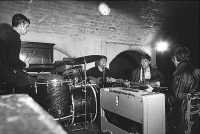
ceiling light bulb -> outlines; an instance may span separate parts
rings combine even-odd
[[[109,15],[110,11],[110,9],[106,3],[102,2],[101,2],[98,7],[98,8],[101,13],[101,14],[105,15]]]

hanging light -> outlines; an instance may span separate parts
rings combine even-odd
[[[160,41],[156,43],[156,50],[160,52],[164,52],[164,51],[168,50],[169,43],[166,41]]]
[[[110,11],[110,9],[108,5],[104,2],[101,2],[98,7],[98,9],[101,13],[101,14],[105,15],[109,15]]]

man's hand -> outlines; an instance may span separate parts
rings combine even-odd
[[[107,82],[116,82],[116,79],[115,79],[111,77],[106,77]]]
[[[160,82],[158,81],[154,81],[156,82],[151,82],[148,84],[152,87],[160,87]]]
[[[29,62],[27,61],[25,61],[26,67],[24,68],[28,68],[29,66]]]
[[[127,80],[123,83],[128,87],[130,87],[131,82]]]
[[[145,84],[149,87],[146,89],[144,89],[148,92],[152,92],[153,91],[153,87],[147,84]]]
[[[95,84],[97,83],[93,80],[89,80],[89,83],[94,84]]]

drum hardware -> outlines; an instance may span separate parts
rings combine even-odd
[[[72,110],[71,108],[71,110],[72,116],[70,124],[67,125],[69,126],[66,126],[68,133],[70,130],[70,132],[82,130],[86,130],[84,124],[88,125],[89,122],[91,126],[93,125],[93,121],[96,119],[97,115],[97,99],[95,87],[91,86],[92,85],[87,84],[86,88],[87,94],[87,98],[85,102],[85,89],[84,85],[80,86],[81,85],[73,86],[75,85],[70,86],[71,90]],[[80,126],[79,128],[75,129],[71,129],[70,126]],[[87,114],[85,114],[85,103],[87,106]],[[85,123],[85,116],[87,117],[87,121]]]
[[[96,118],[97,114],[97,99],[95,90],[91,87],[95,84],[87,84],[86,77],[86,64],[91,62],[95,62],[103,57],[100,55],[90,55],[92,56],[88,56],[70,59],[69,61],[63,61],[55,63],[52,67],[48,65],[34,66],[27,68],[30,69],[39,69],[43,71],[45,70],[43,69],[54,69],[54,67],[63,64],[63,65],[67,64],[72,65],[84,64],[84,79],[80,79],[80,81],[74,81],[74,84],[72,79],[66,80],[59,78],[57,78],[58,75],[47,74],[41,75],[40,76],[40,73],[38,78],[46,80],[45,82],[41,81],[35,83],[35,88],[36,92],[38,95],[38,100],[43,99],[44,99],[46,103],[40,102],[43,107],[56,119],[53,120],[56,120],[60,122],[63,121],[67,121],[67,125],[71,123],[71,124],[76,123],[76,120],[82,120],[83,116],[84,118],[84,124],[85,124],[83,129],[87,129],[87,122],[88,120],[91,124]],[[69,99],[69,97],[62,97],[68,95],[70,91],[72,91],[70,87],[69,91],[64,90],[66,86],[78,88],[80,87],[84,95],[83,94],[82,104],[84,105],[84,109],[82,106],[81,109],[82,111],[78,111],[81,110],[74,106],[78,104],[76,104],[72,105],[75,107],[70,106],[70,104],[69,100],[63,100],[65,99]],[[91,91],[86,92],[89,86],[92,91],[92,94]],[[92,101],[93,106],[89,109],[91,102]],[[54,104],[54,100],[59,101]],[[86,98],[88,97],[92,97],[95,99]],[[90,93],[94,96],[90,96],[88,93]],[[95,110],[91,109],[95,106]],[[73,71],[77,72],[77,70],[71,70]],[[86,102],[90,100],[90,103]],[[56,104],[58,106],[53,106]],[[41,93],[41,92],[45,92],[46,93]],[[77,80],[76,77],[75,80]],[[84,113],[80,113],[83,112],[84,111]],[[71,75],[74,73],[70,74]]]
[[[84,109],[84,114],[83,113],[82,115],[84,115],[84,124],[84,128],[76,129],[72,131],[75,131],[85,129],[87,129],[87,114],[88,116],[87,111],[87,83],[86,78],[87,80],[86,71],[86,64],[92,62],[94,62],[101,59],[104,56],[98,55],[92,55],[88,56],[80,57],[74,59],[71,61],[72,65],[84,64],[84,83],[83,85],[84,89],[84,102],[85,100]],[[89,114],[90,118],[90,122],[94,121],[93,120],[92,117],[93,116],[90,112]],[[74,110],[72,114],[74,115],[75,118],[75,112]],[[96,118],[96,115],[93,117]],[[72,122],[74,122],[74,117],[73,120]],[[96,108],[97,110],[97,106],[96,104]],[[76,85],[73,86],[76,87]],[[83,82],[80,82],[82,83],[83,83]],[[63,63],[64,65],[64,62]],[[81,113],[80,115],[81,116]]]
[[[86,87],[87,93],[87,97],[85,101],[85,93],[84,86],[77,86],[71,87],[71,91],[72,107],[72,113],[73,117],[72,120],[72,124],[79,123],[81,119],[82,121],[84,116],[85,116],[85,112],[83,111],[86,103],[87,107],[87,120],[91,122],[95,120],[97,115],[97,99],[95,87],[94,87],[87,85]]]
[[[86,56],[77,58],[74,63],[83,64],[84,64],[84,79],[85,77],[84,81],[85,80],[84,82],[85,86],[84,84],[85,94],[85,102],[86,100],[85,105],[85,123],[84,121],[85,125],[85,130],[87,127],[87,123],[86,125],[87,121],[87,108],[86,110],[87,106],[87,96],[86,83],[87,85],[86,81],[87,83],[86,78],[87,78],[86,75],[86,63],[94,62],[95,61],[99,60],[104,56],[100,55],[89,55],[91,56]]]
[[[61,109],[59,104],[58,109],[58,120],[61,124],[61,118],[60,120],[61,113]]]
[[[86,101],[87,97],[86,83],[87,85],[86,81],[86,77],[87,79],[86,74],[86,65],[87,61],[86,63],[86,58],[83,59],[84,63],[84,79],[85,77],[84,81],[85,80],[84,82],[85,86],[84,84],[85,94],[85,123],[84,121],[85,125],[85,130],[87,127],[87,123],[86,125],[87,117],[87,109],[86,111],[87,105],[87,99]]]
[[[69,116],[62,117],[54,119],[55,121],[59,121],[59,122],[67,120],[73,117],[71,116],[73,115],[69,115]]]
[[[37,94],[37,88],[36,81],[34,85],[36,94]]]
[[[69,84],[72,85],[79,85],[79,82],[80,84],[83,80],[83,75],[84,75],[82,70],[82,66],[75,66],[71,68],[64,71],[62,74],[64,77],[65,78],[69,79],[69,81],[70,79],[72,83]]]

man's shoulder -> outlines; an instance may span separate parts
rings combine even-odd
[[[93,67],[91,68],[90,68],[86,71],[91,71],[99,69],[97,67]]]
[[[156,71],[160,71],[158,70],[160,69],[154,66],[150,66],[150,70]]]
[[[2,36],[4,39],[5,40],[9,40],[10,41],[15,40],[20,38],[19,34],[14,30],[12,29],[10,30],[5,32]]]
[[[142,69],[138,67],[138,68],[133,69],[133,72],[137,72],[141,70]]]

